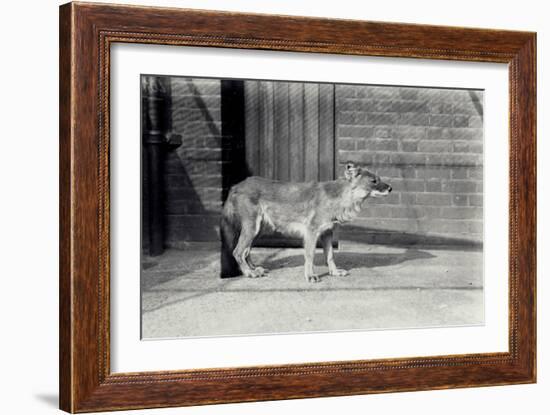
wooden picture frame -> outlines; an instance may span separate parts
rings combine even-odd
[[[312,18],[97,4],[70,3],[60,7],[60,408],[69,412],[83,412],[328,396],[527,383],[535,382],[536,376],[536,33]],[[276,366],[135,373],[110,373],[109,275],[110,265],[109,228],[109,92],[110,46],[116,42],[151,44],[201,46],[340,54],[505,63],[509,65],[510,146],[509,235],[509,352],[428,357],[336,362],[308,362]]]

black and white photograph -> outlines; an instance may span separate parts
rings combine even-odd
[[[335,331],[469,326],[484,325],[483,244],[483,90],[416,86],[369,85],[145,75],[141,76],[142,140],[141,338],[150,339]]]

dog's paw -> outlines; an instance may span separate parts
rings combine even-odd
[[[252,269],[247,273],[245,275],[250,278],[257,278],[261,277],[266,276],[268,271],[265,269],[261,267],[257,267],[254,269]]]
[[[329,272],[329,274],[332,276],[338,277],[342,277],[349,276],[350,275],[348,271],[343,269],[334,269]]]
[[[306,280],[309,282],[311,282],[315,283],[320,282],[320,278],[318,274],[311,274],[306,276]]]
[[[259,274],[258,276],[260,277],[267,276],[269,270],[266,269],[262,267],[256,267],[253,271]]]

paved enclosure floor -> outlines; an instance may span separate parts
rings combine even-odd
[[[251,257],[255,263],[271,270],[267,277],[252,279],[242,277],[219,279],[219,250],[168,250],[161,256],[153,258],[144,257],[142,263],[142,338],[157,338],[346,330],[431,327],[435,326],[478,325],[484,323],[482,250],[410,248],[400,248],[349,243],[343,241],[335,252],[335,260],[339,267],[349,270],[351,275],[347,277],[331,277],[323,263],[323,251],[317,250],[315,262],[322,281],[318,283],[306,283],[303,274],[303,257],[301,249],[253,248]]]

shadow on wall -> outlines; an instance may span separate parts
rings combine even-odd
[[[223,203],[231,186],[241,181],[249,175],[246,160],[244,137],[244,81],[179,78],[173,78],[172,103],[173,125],[176,132],[182,136],[183,145],[175,151],[167,154],[165,179],[166,195],[164,202],[166,207],[165,216],[165,245],[173,247],[181,247],[190,242],[211,242],[219,240],[219,216]]]
[[[483,107],[476,94],[475,91],[469,90],[468,93],[471,99],[472,104],[473,104],[476,109],[478,115],[483,118]]]
[[[244,97],[244,81],[234,80],[219,80],[219,86],[220,96],[219,117],[213,117],[211,113],[212,109],[206,102],[200,90],[192,79],[188,79],[185,83],[192,95],[195,108],[199,110],[202,121],[201,125],[207,126],[209,139],[199,143],[192,143],[201,151],[186,153],[182,151],[178,152],[182,167],[188,162],[215,162],[220,168],[221,182],[215,185],[221,186],[221,193],[220,198],[222,202],[226,199],[229,189],[235,184],[250,176],[250,170],[246,163]],[[216,187],[211,183],[201,183],[200,177],[194,177],[193,181],[196,186],[207,186]],[[193,132],[187,132],[193,140]],[[184,129],[189,129],[189,125],[184,125]],[[213,150],[209,155],[207,150]],[[206,175],[212,175],[210,171]]]

